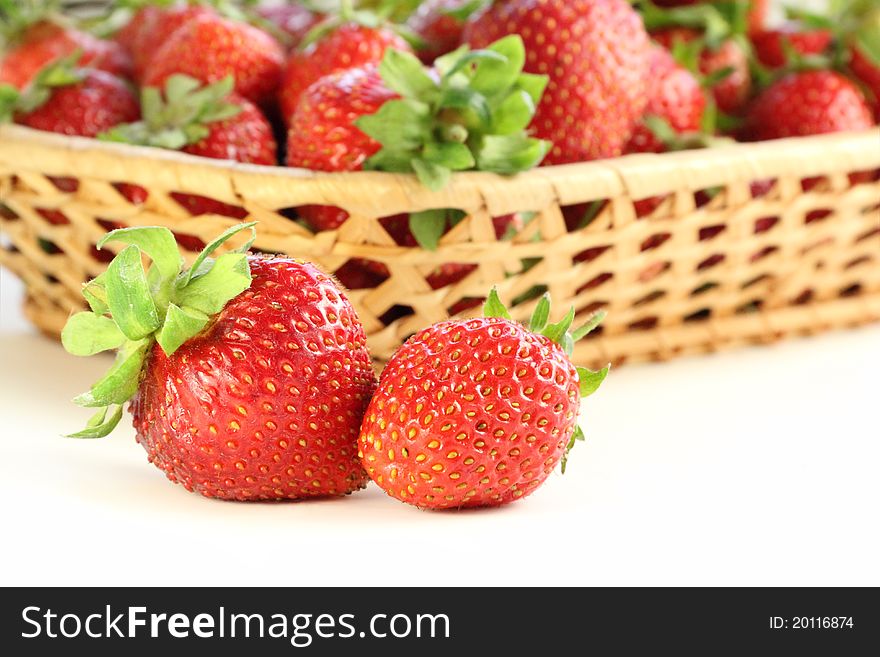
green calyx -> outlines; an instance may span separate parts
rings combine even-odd
[[[228,99],[234,88],[234,78],[230,75],[217,82],[205,85],[198,80],[187,75],[175,74],[166,79],[164,92],[154,87],[144,87],[141,92],[142,119],[136,122],[115,126],[97,137],[102,140],[177,150],[200,141],[209,135],[211,123],[232,118],[241,112],[241,107]]]
[[[557,323],[549,323],[551,305],[549,293],[544,293],[540,298],[531,317],[527,329],[533,333],[544,336],[560,345],[566,354],[570,357],[576,343],[597,328],[606,316],[606,312],[602,310],[596,312],[579,328],[572,330],[575,314],[574,307],[570,308],[565,317]],[[585,398],[596,392],[609,373],[611,366],[610,364],[596,371],[583,367],[576,367],[581,397]],[[510,314],[498,295],[497,290],[493,288],[487,298],[483,311],[485,317],[501,318],[512,321]],[[561,472],[565,473],[569,453],[578,441],[584,441],[585,437],[580,425],[577,425],[563,455],[561,462]]]
[[[0,84],[0,123],[6,123],[11,121],[15,113],[29,113],[38,109],[48,101],[55,89],[80,83],[85,77],[85,70],[76,67],[82,53],[78,50],[70,55],[49,64],[40,71],[24,90],[20,91],[11,85],[5,84]]]
[[[649,0],[642,0],[639,4],[646,29],[650,32],[671,28],[687,28],[700,32],[704,43],[710,49],[717,49],[726,39],[747,33],[747,17],[750,4],[750,0],[731,0],[711,4],[704,3],[668,8],[659,7]]]
[[[116,362],[107,373],[87,391],[73,400],[77,405],[98,409],[85,428],[70,437],[97,438],[108,435],[119,421],[123,404],[135,394],[149,348],[156,342],[169,357],[189,339],[199,334],[228,302],[250,286],[251,276],[246,254],[255,237],[254,222],[232,226],[204,249],[189,269],[185,269],[173,233],[165,227],[135,227],[110,231],[98,244],[98,249],[112,241],[128,245],[112,260],[106,271],[85,285],[82,292],[91,309],[71,315],[61,334],[63,347],[72,355],[87,356],[110,350],[117,350]],[[212,258],[213,252],[231,237],[249,228],[252,237],[240,248]],[[151,261],[149,268],[144,269],[144,256]]]
[[[485,50],[471,51],[465,46],[435,61],[436,76],[413,55],[394,50],[386,52],[379,71],[386,85],[400,95],[400,99],[387,102],[374,114],[361,117],[356,122],[357,127],[381,144],[382,148],[364,164],[367,169],[416,174],[421,182],[434,191],[444,188],[454,171],[477,170],[506,174],[527,170],[539,164],[549,150],[549,142],[529,137],[526,131],[547,83],[547,77],[523,73],[525,51],[522,39],[516,34],[498,41]]]
[[[332,0],[328,2],[311,1],[303,3],[305,7],[318,14],[325,14],[325,18],[307,33],[298,48],[305,48],[318,41],[343,25],[354,24],[371,29],[385,28],[394,32],[400,36],[416,49],[424,47],[424,43],[421,38],[401,23],[402,17],[412,12],[416,4],[408,0],[385,0],[369,3],[356,3],[351,0]]]
[[[17,42],[27,31],[31,26],[44,21],[62,24],[68,24],[69,20],[61,14],[61,3],[57,0],[0,0],[0,50]]]

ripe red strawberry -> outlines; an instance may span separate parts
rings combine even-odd
[[[730,71],[724,78],[712,85],[712,91],[718,108],[725,112],[734,114],[740,111],[747,101],[751,92],[752,83],[747,53],[735,39],[725,39],[715,48],[707,46],[700,51],[698,62],[699,72],[708,77]],[[671,28],[652,33],[652,37],[661,45],[670,50],[674,50],[677,44],[689,44],[701,38],[699,31],[686,28]]]
[[[101,40],[81,31],[47,22],[39,22],[30,27],[0,59],[0,83],[10,84],[18,89],[22,89],[33,80],[37,73],[48,65],[79,52],[78,65],[106,71],[125,78],[131,74],[131,60],[125,51],[115,42]]]
[[[324,16],[314,12],[302,5],[295,3],[291,4],[275,5],[258,7],[256,11],[259,16],[269,21],[290,38],[287,45],[291,48],[297,47],[310,31],[314,27],[323,20]]]
[[[486,3],[478,0],[427,0],[419,5],[417,9],[407,21],[408,27],[424,41],[425,46],[418,51],[419,58],[426,63],[432,63],[437,57],[452,51],[461,44],[464,27],[468,18]]]
[[[852,71],[867,88],[872,96],[872,101],[877,119],[880,120],[880,63],[875,62],[857,46],[851,48],[851,58],[849,64]]]
[[[750,106],[746,122],[745,133],[748,138],[755,140],[766,140],[788,137],[814,135],[833,132],[866,129],[874,125],[872,113],[863,93],[850,80],[833,71],[819,70],[788,74],[761,93]]]
[[[191,19],[178,28],[158,50],[146,66],[142,85],[160,87],[173,73],[186,74],[205,83],[216,82],[230,75],[235,78],[235,92],[257,104],[268,104],[277,89],[281,78],[284,56],[283,49],[272,36],[251,25],[211,15],[206,15]]]
[[[129,87],[123,80],[105,71],[73,67],[73,56],[56,62],[45,67],[20,94],[11,94],[5,104],[0,100],[0,120],[11,113],[15,122],[35,129],[75,136],[94,137],[118,124],[139,118],[140,112],[137,100]]]
[[[678,64],[667,50],[656,45],[651,52],[649,80],[647,88],[648,100],[644,115],[659,117],[674,131],[681,134],[699,132],[706,106],[706,99],[699,82],[693,74],[684,67]],[[643,120],[636,127],[626,147],[626,152],[662,152],[666,148]]]
[[[175,149],[194,155],[216,159],[227,159],[250,164],[275,165],[277,148],[271,125],[257,106],[233,92],[234,82],[230,76],[212,85],[202,85],[195,78],[174,74],[167,79],[163,96],[157,88],[147,87],[142,91],[144,119],[136,123],[117,126],[100,137],[105,140]],[[197,195],[174,192],[170,195],[193,215],[216,214],[242,219],[248,215],[246,209]]]
[[[825,52],[831,44],[833,36],[831,30],[821,29],[804,29],[795,24],[788,24],[777,29],[764,31],[753,34],[751,38],[757,58],[765,66],[772,68],[779,68],[786,65],[788,58],[786,52],[787,47],[799,55],[816,55]]]
[[[640,17],[625,0],[510,0],[494,3],[488,10],[471,18],[464,31],[464,41],[475,47],[482,47],[507,34],[520,33],[526,46],[527,57],[524,71],[549,75],[550,81],[530,127],[535,135],[552,143],[553,147],[544,163],[555,164],[619,156],[646,104],[645,90],[650,45]]]
[[[387,50],[392,48],[403,51],[411,51],[405,40],[388,27],[367,27],[350,21],[335,28],[304,49],[294,51],[287,60],[279,97],[283,119],[290,124],[300,98],[308,87],[326,75],[374,63],[378,65]]]
[[[236,250],[207,261],[203,252],[190,271],[181,274],[181,259],[171,233],[165,228],[129,228],[107,234],[98,247],[111,240],[129,244],[113,261],[106,272],[83,289],[93,311],[72,315],[61,336],[67,350],[79,356],[117,348],[117,363],[111,373],[75,400],[79,405],[101,409],[86,428],[73,437],[97,438],[108,434],[120,420],[123,404],[129,399],[138,441],[146,449],[150,461],[166,473],[170,480],[208,497],[235,500],[281,500],[345,494],[363,487],[367,479],[356,455],[359,425],[375,383],[363,328],[352,306],[329,277],[310,264],[278,256],[248,256]],[[208,247],[207,253],[243,227],[237,225]],[[144,254],[152,260],[149,285],[141,262]]]
[[[360,457],[370,477],[391,496],[418,507],[432,509],[495,506],[515,501],[535,491],[564,458],[577,439],[584,437],[577,424],[581,398],[595,391],[608,372],[608,367],[596,373],[573,365],[569,358],[574,343],[601,321],[601,315],[576,332],[568,333],[574,316],[573,310],[561,323],[547,326],[549,302],[546,296],[541,300],[529,328],[512,321],[493,289],[485,307],[488,317],[441,322],[413,336],[394,354],[386,366],[365,415],[358,443]]]
[[[178,29],[190,21],[203,16],[216,17],[216,12],[207,5],[186,5],[165,8],[149,5],[140,8],[125,27],[116,34],[115,40],[127,48],[131,55],[136,79],[141,79],[146,69],[158,51]]]

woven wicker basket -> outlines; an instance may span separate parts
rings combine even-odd
[[[325,174],[293,169],[244,166],[152,149],[121,146],[9,126],[0,128],[0,223],[3,235],[0,261],[25,281],[27,316],[45,332],[57,333],[70,313],[81,306],[81,282],[100,273],[107,264],[93,248],[110,221],[128,225],[159,225],[206,240],[237,220],[217,215],[191,216],[170,197],[171,192],[193,193],[242,207],[260,224],[255,248],[313,260],[332,273],[353,257],[386,263],[391,276],[377,287],[349,293],[368,331],[374,355],[386,359],[410,333],[444,318],[458,302],[480,298],[494,284],[505,302],[520,300],[511,313],[524,320],[534,307],[536,292],[549,289],[558,314],[572,305],[583,315],[603,306],[610,312],[601,331],[578,345],[574,359],[581,364],[657,359],[880,320],[880,181],[852,183],[849,174],[880,169],[880,130],[659,155],[640,155],[599,162],[541,168],[509,179],[482,173],[459,174],[443,192],[433,193],[409,176],[378,173]],[[433,208],[459,208],[468,216],[445,236],[436,252],[397,246],[376,218]],[[339,230],[313,234],[290,218],[290,208],[311,203],[338,205],[352,214]],[[477,267],[460,282],[433,291],[425,278],[438,264],[472,263]],[[585,228],[567,231],[562,208],[600,200],[608,201]],[[516,212],[532,218],[510,239],[497,241],[491,218]],[[116,189],[119,182],[135,183],[150,191],[144,204],[130,204]],[[635,200],[669,195],[651,215],[637,220]],[[75,177],[80,183],[74,192],[62,192],[50,178]],[[751,182],[776,180],[769,193],[753,199]],[[52,210],[61,210],[69,223],[51,222]],[[802,180],[822,177],[804,193]]]

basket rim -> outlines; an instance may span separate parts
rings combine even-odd
[[[322,172],[290,167],[243,164],[227,160],[216,160],[164,149],[107,142],[89,138],[60,135],[16,125],[0,126],[0,174],[24,170],[59,176],[83,176],[101,180],[127,182],[197,193],[208,188],[218,199],[237,202],[250,200],[268,207],[323,202],[352,211],[387,213],[453,206],[468,211],[485,208],[494,214],[543,209],[553,200],[563,206],[623,196],[638,199],[679,190],[697,191],[727,184],[773,178],[794,173],[801,178],[880,168],[880,126],[868,130],[749,143],[736,142],[716,148],[665,153],[630,154],[611,159],[541,167],[511,176],[482,172],[458,172],[444,190],[432,191],[420,184],[414,175],[371,171],[345,172]],[[308,196],[314,200],[288,202],[295,187],[294,197]]]

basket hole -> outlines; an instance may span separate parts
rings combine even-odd
[[[647,317],[629,324],[628,328],[633,331],[650,330],[657,326],[659,318],[655,316]]]
[[[666,292],[661,290],[656,290],[637,300],[633,305],[635,307],[646,305],[658,300],[666,296]]]
[[[414,315],[414,310],[412,307],[404,305],[394,305],[380,317],[380,321],[387,326],[403,318]]]
[[[69,177],[57,177],[47,176],[48,180],[59,190],[66,193],[72,193],[78,191],[79,183],[77,179]]]
[[[130,203],[134,205],[140,205],[146,202],[149,195],[147,190],[140,186],[127,183],[112,183],[112,185],[117,192]]]
[[[248,211],[241,207],[229,204],[199,195],[176,192],[171,192],[170,197],[192,215],[197,216],[208,214],[215,214],[241,220],[248,216]]]
[[[174,236],[180,247],[190,252],[197,253],[201,252],[206,246],[205,242],[198,237],[194,235],[184,233],[174,232]]]
[[[47,282],[54,285],[55,284],[60,284],[60,280],[53,275],[49,274],[44,274],[44,277]]]
[[[715,225],[713,226],[704,227],[699,230],[699,241],[705,241],[713,239],[728,229],[726,225]]]
[[[538,298],[548,291],[547,285],[536,285],[513,299],[511,305],[516,306]]]
[[[455,316],[466,312],[466,311],[478,308],[485,302],[485,299],[481,297],[465,297],[447,308],[447,313],[451,316]]]
[[[90,247],[90,254],[92,258],[98,262],[104,263],[106,264],[112,261],[115,256],[114,252],[107,250],[99,250],[96,245],[92,244]]]
[[[804,192],[813,191],[819,191],[821,192],[830,190],[830,182],[828,178],[823,176],[818,177],[812,177],[801,179],[801,187]]]
[[[713,289],[719,287],[719,283],[713,281],[709,281],[697,287],[691,292],[690,296],[697,296]]]
[[[768,274],[761,274],[743,283],[741,286],[742,289],[746,289],[754,286],[762,282],[767,281],[772,281],[773,277]]]
[[[840,292],[840,297],[852,297],[857,296],[861,294],[863,289],[861,283],[857,283],[844,288]]]
[[[70,224],[70,220],[61,212],[57,210],[51,209],[35,208],[36,212],[51,225],[63,225]]]
[[[755,233],[758,234],[770,231],[772,229],[780,222],[780,217],[764,217],[755,221]]]
[[[696,207],[701,208],[711,204],[720,207],[722,203],[724,194],[724,187],[712,187],[695,192],[694,197]]]
[[[736,308],[735,313],[738,314],[748,314],[758,312],[761,310],[762,304],[762,300],[758,299],[754,299],[742,304]]]
[[[573,232],[584,228],[592,223],[600,213],[605,206],[607,202],[606,200],[598,200],[593,202],[561,207],[562,214],[568,231]]]
[[[671,238],[671,233],[666,232],[656,234],[649,237],[641,244],[641,251],[645,251],[657,249]]]
[[[699,263],[697,267],[697,271],[701,271],[715,266],[725,261],[727,257],[723,254],[713,254]]]
[[[613,274],[606,272],[595,277],[579,288],[577,289],[576,293],[579,294],[584,291],[597,288],[613,278]]]
[[[591,262],[607,251],[611,246],[598,246],[596,247],[592,247],[577,254],[574,258],[575,262]]]
[[[803,291],[791,302],[795,305],[803,305],[809,303],[813,298],[816,292],[811,288],[810,288]]]
[[[806,216],[805,223],[808,224],[824,220],[832,215],[832,210],[828,209],[818,209],[809,212]]]
[[[874,259],[870,256],[862,256],[852,260],[846,264],[844,268],[848,270],[859,266],[868,263],[872,263]]]
[[[19,220],[19,216],[10,208],[6,205],[0,202],[0,218],[10,221],[14,221]]]
[[[687,322],[694,322],[705,321],[711,317],[711,309],[707,308],[704,308],[685,316],[684,321]]]
[[[776,184],[776,179],[767,179],[750,182],[750,193],[753,198],[761,198],[768,195],[774,188]]]
[[[54,242],[47,239],[41,237],[37,240],[39,246],[43,252],[49,255],[55,255],[63,252]]]
[[[106,219],[100,219],[100,218],[95,221],[106,231],[109,232],[113,230],[124,228],[125,226],[124,224],[114,221]]]
[[[780,249],[775,246],[767,246],[762,249],[750,257],[750,262],[755,262],[764,258],[778,251]]]
[[[663,203],[670,196],[655,196],[635,201],[634,204],[635,211],[638,218],[643,218],[653,214]]]
[[[376,262],[364,260],[357,260],[353,259],[346,262],[334,272],[335,278],[347,289],[352,290],[367,289],[376,287],[389,277],[386,275],[382,275],[376,270],[383,265]]]
[[[671,263],[667,261],[660,262],[657,262],[650,265],[641,271],[638,276],[638,280],[641,282],[646,282],[656,278],[671,268]]]
[[[870,170],[866,171],[860,171],[849,174],[849,178],[850,184],[854,186],[857,185],[869,183],[880,179],[880,170]]]

